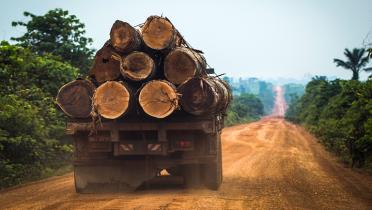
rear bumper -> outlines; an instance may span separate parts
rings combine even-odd
[[[199,157],[191,158],[173,159],[165,157],[156,157],[152,156],[147,159],[131,159],[109,160],[108,159],[102,160],[98,159],[96,160],[92,159],[88,160],[76,160],[73,162],[74,166],[95,166],[99,165],[106,166],[117,166],[129,164],[136,164],[140,165],[146,162],[150,165],[153,165],[159,168],[164,168],[187,164],[207,164],[212,163],[216,161],[216,156],[214,155],[207,155]]]

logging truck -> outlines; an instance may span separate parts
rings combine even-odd
[[[204,185],[211,189],[217,190],[222,182],[221,149],[220,133],[223,127],[225,113],[231,99],[231,92],[227,84],[216,75],[210,76],[214,71],[209,68],[202,52],[191,47],[166,17],[150,16],[139,30],[125,22],[118,20],[112,26],[109,39],[95,55],[94,63],[87,77],[69,82],[60,88],[55,102],[69,118],[66,131],[73,139],[75,148],[74,159],[75,188],[77,192],[94,192],[106,189],[110,190],[135,189],[142,185],[167,177],[182,177],[186,186]]]

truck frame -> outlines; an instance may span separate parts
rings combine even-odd
[[[197,186],[204,184],[208,189],[217,190],[222,182],[222,174],[221,133],[225,116],[221,113],[210,116],[198,117],[179,111],[164,119],[159,119],[143,116],[129,116],[122,119],[97,121],[87,120],[76,120],[70,119],[66,128],[66,134],[72,135],[75,147],[73,164],[74,168],[75,188],[77,192],[82,193],[106,190],[111,191],[133,190],[153,179],[160,176],[160,172],[164,169],[172,176],[183,177],[185,186]]]

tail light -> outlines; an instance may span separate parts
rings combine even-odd
[[[188,140],[182,139],[180,140],[175,140],[173,143],[173,150],[183,150],[181,151],[193,150],[194,148],[194,142],[192,140]]]

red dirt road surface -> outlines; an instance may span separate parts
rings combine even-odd
[[[284,91],[282,87],[280,86],[276,86],[274,89],[274,91],[276,95],[275,99],[274,108],[273,108],[271,116],[278,117],[283,117],[285,116],[286,108],[287,108],[286,103],[284,96]]]
[[[195,189],[169,188],[165,189],[151,189],[127,193],[105,194],[78,194],[74,192],[72,172],[66,175],[45,180],[0,192],[0,209],[7,209],[372,209],[372,177],[355,172],[341,165],[322,148],[313,137],[300,127],[289,123],[279,118],[266,118],[258,122],[226,128],[223,132],[223,153],[224,181],[219,191],[211,191],[203,188]]]

